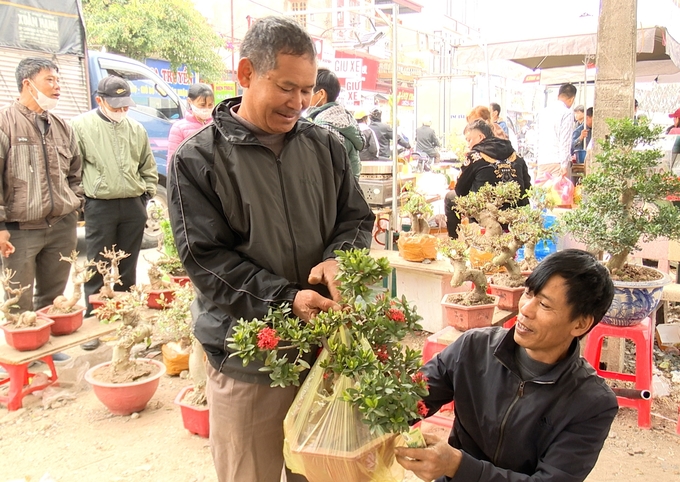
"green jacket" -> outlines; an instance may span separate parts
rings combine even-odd
[[[116,199],[138,197],[147,192],[151,197],[155,196],[158,177],[156,163],[151,150],[147,133],[137,121],[127,118],[119,123],[112,123],[100,113],[99,108],[75,117],[71,122],[83,160],[82,180],[85,196],[98,199]]]
[[[359,157],[359,153],[364,147],[364,139],[355,120],[351,114],[345,110],[343,106],[335,102],[329,102],[321,106],[313,108],[309,111],[308,116],[310,120],[334,133],[343,143],[348,155],[354,176],[358,178],[361,172],[361,162]]]

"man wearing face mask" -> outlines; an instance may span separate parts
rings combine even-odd
[[[73,132],[66,122],[52,113],[58,102],[60,93],[58,67],[51,60],[42,58],[26,58],[21,61],[15,71],[20,98],[0,110],[0,171],[2,175],[0,186],[0,251],[3,268],[16,271],[12,281],[22,286],[31,286],[20,296],[16,311],[33,311],[52,304],[55,297],[62,294],[68,280],[70,265],[60,261],[60,254],[68,255],[76,246],[77,210],[82,207],[81,158]]]
[[[127,117],[128,108],[136,105],[130,97],[130,87],[125,79],[111,75],[99,81],[96,97],[98,108],[74,118],[71,123],[83,158],[83,186],[85,194],[85,222],[88,259],[103,260],[100,252],[113,246],[131,255],[120,262],[121,285],[116,286],[116,290],[127,291],[136,283],[136,267],[147,217],[146,202],[155,195],[158,178],[156,165],[145,129],[136,121]],[[89,295],[97,293],[104,283],[98,272],[84,286],[88,315],[93,307],[89,302]],[[85,349],[95,349],[100,343],[96,340],[81,347]]]

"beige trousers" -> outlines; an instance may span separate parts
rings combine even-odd
[[[208,382],[206,391],[209,409],[210,434],[209,441],[219,482],[281,482],[284,464],[283,451],[283,421],[297,391],[296,387],[280,388],[272,388],[268,385],[247,383],[233,379],[216,370],[207,363]],[[307,482],[303,476],[291,473],[286,469],[287,482]]]

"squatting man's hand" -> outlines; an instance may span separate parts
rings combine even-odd
[[[10,241],[10,234],[8,230],[2,230],[0,233],[0,255],[6,258],[15,252],[15,248]]]
[[[397,447],[395,451],[397,462],[406,469],[412,471],[419,479],[429,482],[445,475],[449,477],[453,477],[459,468],[462,458],[461,451],[449,445],[446,440],[440,440],[430,434],[423,434],[427,444],[427,448],[417,448]]]
[[[312,290],[302,290],[297,293],[293,303],[293,313],[303,321],[308,322],[321,311],[325,312],[331,309],[336,310],[340,309],[338,302],[341,298],[338,288],[338,283],[335,279],[337,274],[337,261],[333,258],[320,263],[311,269],[308,281],[312,285],[322,283],[327,286],[331,295],[332,299],[326,298]]]

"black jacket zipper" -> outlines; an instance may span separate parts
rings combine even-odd
[[[497,462],[503,442],[505,427],[511,411],[516,404],[523,395],[526,382],[522,380],[519,385],[517,394],[508,408],[505,413],[501,423],[498,444],[494,456],[492,463],[497,466]]]

